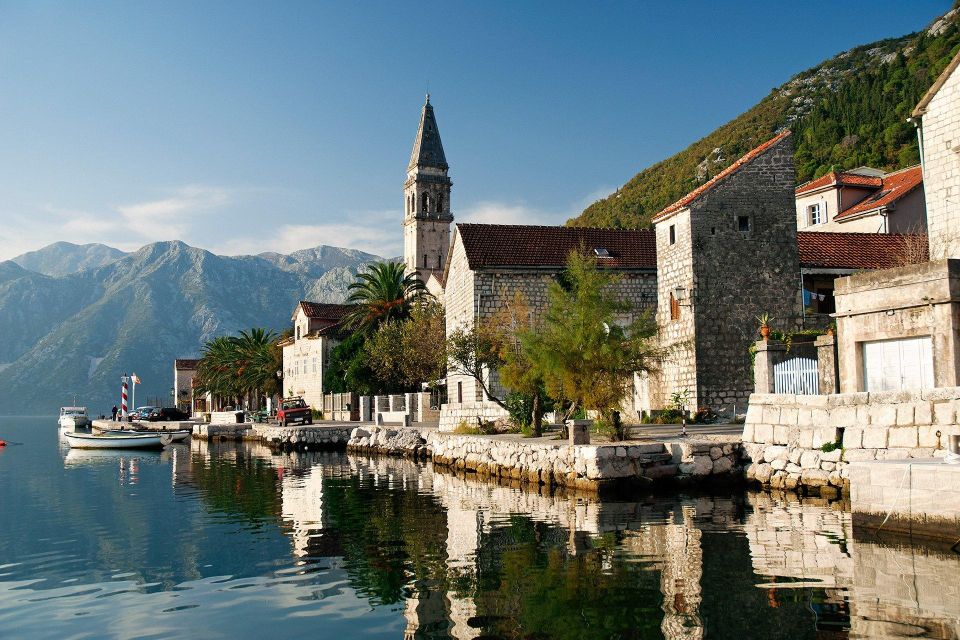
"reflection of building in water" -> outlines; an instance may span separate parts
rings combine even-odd
[[[748,538],[755,573],[773,579],[766,586],[772,590],[811,587],[825,589],[827,602],[816,607],[818,630],[830,627],[830,605],[841,611],[849,609],[849,638],[907,638],[922,637],[952,639],[960,638],[960,556],[947,550],[940,552],[893,541],[886,543],[854,538],[849,511],[834,508],[819,500],[799,500],[794,496],[776,498],[764,493],[750,493],[748,499],[754,509],[743,526]]]
[[[303,473],[285,473],[281,481],[281,516],[291,525],[294,554],[298,557],[308,556],[310,539],[322,535],[321,531],[324,527],[324,519],[323,478],[322,467],[316,466]]]

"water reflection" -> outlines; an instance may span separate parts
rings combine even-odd
[[[119,637],[149,632],[159,637],[189,637],[197,627],[240,638],[261,634],[399,638],[793,638],[960,637],[960,560],[952,551],[854,536],[845,504],[758,493],[720,495],[650,494],[619,501],[485,483],[403,460],[313,453],[279,454],[259,445],[194,442],[158,452],[83,452],[57,448],[54,440],[0,458],[0,629],[17,637],[101,636],[106,628]]]

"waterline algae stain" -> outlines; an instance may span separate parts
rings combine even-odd
[[[277,453],[260,444],[197,442],[156,452],[87,452],[65,449],[52,420],[1,418],[0,434],[23,445],[0,452],[0,629],[9,637],[195,637],[199,630],[212,637],[463,638],[683,638],[948,637],[960,626],[960,596],[953,587],[960,559],[948,551],[853,537],[849,512],[839,503],[757,493],[639,495],[630,501],[608,500],[556,490],[523,490],[458,476],[411,460],[330,453]]]

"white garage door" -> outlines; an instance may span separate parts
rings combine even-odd
[[[894,391],[934,387],[931,337],[907,339],[867,342],[863,343],[863,347],[866,391]]]

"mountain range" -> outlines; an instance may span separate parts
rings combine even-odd
[[[802,183],[831,171],[867,165],[890,171],[919,163],[916,128],[907,120],[918,101],[960,48],[960,11],[955,3],[953,9],[931,22],[923,31],[859,46],[799,73],[764,97],[758,104],[675,155],[642,170],[614,193],[592,204],[567,224],[582,226],[641,228],[649,226],[653,215],[716,175],[738,158],[782,129],[790,128],[794,134],[797,181]]]
[[[99,244],[83,245],[57,243],[0,263],[0,398],[0,414],[50,414],[74,399],[87,405],[92,413],[106,413],[119,399],[120,375],[135,371],[142,381],[137,391],[138,405],[155,398],[168,404],[173,382],[173,359],[197,357],[205,340],[258,326],[280,331],[288,327],[294,306],[301,298],[328,303],[342,301],[358,269],[381,257],[354,250],[323,246],[287,254],[267,253],[255,256],[220,256],[177,241],[152,243],[130,254]]]

